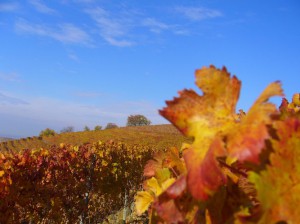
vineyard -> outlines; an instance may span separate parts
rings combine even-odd
[[[135,213],[143,218],[127,219],[123,218],[123,223],[186,223],[221,224],[300,224],[300,94],[296,92],[290,102],[284,98],[279,108],[268,101],[273,96],[284,97],[280,82],[271,83],[259,96],[247,112],[240,110],[236,114],[236,106],[242,82],[228,73],[225,67],[220,70],[212,66],[196,70],[196,84],[204,94],[200,95],[193,90],[184,90],[179,92],[179,96],[170,101],[166,101],[167,106],[158,112],[175,126],[164,125],[118,128],[109,130],[68,133],[46,137],[33,137],[0,143],[0,223],[116,223],[120,221],[109,221],[109,215],[135,202]]]
[[[173,148],[163,153],[159,153],[145,165],[144,176],[148,179],[143,183],[144,191],[139,191],[136,196],[136,207],[139,215],[147,211],[150,223],[193,223],[216,224],[296,224],[300,223],[300,110],[300,93],[295,93],[291,101],[284,98],[279,108],[269,102],[269,98],[275,96],[283,96],[283,91],[279,82],[270,83],[246,113],[241,110],[236,114],[236,104],[239,97],[241,83],[236,76],[231,77],[226,68],[220,69],[211,66],[196,70],[196,84],[204,92],[200,96],[193,90],[184,90],[180,92],[178,97],[166,102],[167,106],[160,110],[160,114],[169,120],[186,136],[194,139],[192,144],[185,144],[180,150]]]
[[[123,127],[114,129],[110,129],[98,131],[91,131],[77,132],[63,133],[58,135],[50,136],[36,137],[36,136],[7,141],[5,142],[0,142],[0,151],[18,151],[22,149],[29,149],[50,147],[53,145],[58,145],[61,143],[77,145],[83,145],[81,144],[96,142],[100,140],[104,142],[111,140],[122,142],[132,145],[138,144],[145,145],[150,145],[157,148],[167,148],[171,146],[176,146],[180,147],[181,143],[186,141],[190,142],[192,139],[182,136],[181,134],[174,126],[170,125],[148,125],[150,126],[130,127]]]
[[[174,144],[178,146],[190,139],[183,137],[172,125],[156,125],[154,126],[130,127],[96,131],[67,133],[46,137],[31,137],[15,140],[0,143],[0,223],[47,223],[51,222],[58,223],[100,223],[105,221],[107,216],[118,211],[126,205],[131,205],[137,190],[141,190],[141,185],[143,181],[143,168],[147,160],[151,159],[154,152],[164,151]]]

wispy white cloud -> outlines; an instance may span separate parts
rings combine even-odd
[[[85,11],[96,23],[100,30],[100,34],[105,41],[112,45],[121,47],[125,47],[134,45],[135,43],[126,38],[128,33],[129,28],[129,24],[124,21],[125,19],[126,18],[122,19],[112,16],[109,12],[102,8],[98,7],[97,8],[85,10]]]
[[[114,46],[122,47],[126,47],[133,46],[135,43],[131,41],[127,40],[119,40],[114,37],[104,37],[105,40],[110,44]]]
[[[7,73],[3,72],[0,72],[0,79],[4,81],[15,82],[21,82],[21,80],[19,76],[16,72],[11,72]]]
[[[11,2],[9,3],[0,3],[0,12],[13,12],[19,9],[19,4],[15,2]]]
[[[80,44],[91,45],[91,38],[88,33],[79,27],[72,24],[68,23],[59,24],[58,26],[54,28],[48,27],[45,25],[36,24],[32,24],[25,20],[21,19],[16,22],[15,27],[18,32],[25,33],[34,34],[36,35],[49,37],[61,42],[66,43]]]
[[[171,28],[171,26],[170,26],[165,23],[161,22],[156,19],[152,18],[147,18],[143,20],[142,23],[143,26],[149,27],[150,31],[152,32],[159,33],[164,30],[167,30]]]
[[[160,21],[154,18],[149,17],[142,20],[142,25],[143,27],[147,27],[151,32],[159,34],[164,31],[172,32],[173,34],[178,35],[189,35],[189,34],[188,30],[176,24],[170,24],[163,22]]]
[[[175,7],[174,11],[181,14],[187,18],[193,21],[197,21],[214,18],[222,16],[222,13],[218,10],[201,7],[193,7],[177,6],[179,7]]]
[[[39,0],[30,0],[29,3],[33,5],[36,10],[41,13],[48,14],[53,14],[57,12],[53,9],[49,7],[45,4]]]
[[[4,106],[5,105],[28,105],[28,102],[25,101],[21,99],[17,98],[13,96],[8,95],[0,92],[0,105]]]
[[[99,28],[101,37],[108,43],[111,45],[121,47],[126,47],[135,45],[139,43],[139,39],[138,39],[141,29],[143,29],[143,35],[150,35],[150,33],[154,33],[159,34],[165,31],[170,32],[176,35],[188,35],[189,33],[187,30],[178,25],[174,24],[169,24],[161,21],[156,18],[148,17],[142,13],[135,12],[131,14],[131,9],[123,10],[119,10],[117,14],[100,7],[93,8],[87,9],[85,11],[95,22],[97,27]]]

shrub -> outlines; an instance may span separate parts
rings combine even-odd
[[[84,129],[84,131],[90,131],[90,128],[87,126],[85,126]]]
[[[102,130],[102,126],[98,125],[96,126],[95,126],[94,130],[97,131]]]
[[[128,115],[127,122],[127,126],[139,126],[150,125],[151,123],[151,121],[147,119],[144,115],[130,115],[129,117]]]
[[[73,126],[69,126],[64,128],[59,132],[61,133],[65,133],[74,132],[74,127]]]
[[[41,137],[47,136],[45,137],[50,136],[54,136],[56,133],[53,129],[47,128],[46,129],[41,131],[39,135]]]
[[[105,128],[105,129],[109,129],[118,128],[118,127],[119,126],[114,123],[108,123]]]

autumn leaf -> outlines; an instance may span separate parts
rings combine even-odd
[[[137,194],[135,198],[136,210],[138,214],[142,214],[143,212],[147,210],[151,203],[154,202],[155,198],[157,197],[171,185],[175,182],[175,178],[169,178],[159,179],[164,182],[160,182],[158,178],[157,180],[154,176],[144,182],[144,187],[145,191],[139,191]]]
[[[194,141],[190,148],[184,149],[184,157],[188,172],[187,179],[188,187],[192,195],[197,199],[206,200],[208,196],[214,193],[220,185],[225,183],[226,177],[220,169],[216,160],[217,157],[226,156],[230,157],[232,161],[236,160],[257,162],[259,153],[263,149],[265,140],[269,137],[266,125],[270,124],[270,115],[276,112],[276,107],[272,104],[267,102],[270,97],[277,95],[281,96],[283,95],[280,83],[276,82],[269,85],[266,89],[256,101],[247,114],[240,111],[240,115],[236,115],[236,106],[240,91],[241,83],[235,76],[231,77],[224,66],[222,70],[216,69],[213,65],[208,68],[204,67],[200,70],[196,70],[196,84],[202,90],[203,94],[199,96],[194,90],[184,90],[179,93],[179,98],[176,98],[172,101],[166,101],[167,107],[158,112],[176,126],[182,133],[189,137],[193,137]]]
[[[165,156],[162,152],[158,152],[154,157],[154,158],[148,161],[145,166],[144,171],[144,176],[147,177],[151,177],[155,176],[155,175],[157,171],[163,168],[163,161],[165,157]]]
[[[288,103],[290,102],[285,98],[282,99],[282,102],[279,108],[281,113],[282,118],[283,117],[286,117],[290,115],[294,115],[298,113],[299,116],[300,110],[300,93],[296,93],[298,94],[294,94],[292,98],[292,102]]]
[[[235,158],[241,162],[245,161],[249,161],[255,163],[259,163],[259,155],[261,151],[265,145],[265,140],[270,137],[268,131],[267,125],[271,124],[272,120],[270,115],[276,113],[276,107],[274,104],[267,102],[270,97],[278,95],[279,96],[283,95],[280,83],[278,82],[274,82],[269,85],[263,92],[255,102],[244,117],[242,118],[240,122],[231,129],[226,137],[227,143],[227,150],[228,154],[231,158]]]
[[[283,220],[286,223],[300,223],[300,212],[299,208],[300,196],[300,120],[296,119],[289,119],[285,121],[279,121],[274,124],[274,126],[277,130],[278,140],[272,140],[274,151],[270,156],[270,164],[267,169],[258,174],[258,173],[251,172],[249,177],[250,181],[254,183],[257,190],[257,197],[261,204],[262,215],[258,223],[262,224],[265,223],[278,223]]]
[[[154,197],[149,192],[145,191],[138,191],[135,197],[135,207],[138,215],[140,215],[146,211],[150,205],[154,200]]]
[[[158,214],[165,222],[166,223],[183,223],[184,219],[184,218],[178,207],[176,205],[173,199],[159,203],[157,200],[154,205],[156,208]]]
[[[297,107],[299,108],[300,106],[300,93],[296,93],[298,94],[294,94],[292,100],[293,104]]]

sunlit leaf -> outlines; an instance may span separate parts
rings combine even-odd
[[[279,121],[274,124],[279,140],[272,140],[272,144],[274,148],[274,153],[271,154],[270,159],[271,163],[266,170],[258,174],[253,172],[250,175],[250,180],[255,184],[257,191],[257,197],[261,204],[262,216],[258,223],[276,223],[284,220],[287,223],[300,223],[299,207],[300,197],[300,121],[296,119],[289,119],[285,121]]]
[[[159,196],[161,194],[162,190],[162,189],[159,183],[155,177],[153,177],[149,179],[145,182],[144,188],[145,190],[153,192],[153,193],[155,196]]]
[[[161,169],[156,171],[155,177],[156,177],[159,183],[162,183],[170,178],[171,176],[170,170],[167,168],[163,168]]]
[[[233,163],[236,160],[245,161],[258,162],[260,152],[263,149],[265,140],[269,137],[267,130],[267,126],[271,121],[270,115],[276,112],[276,107],[272,104],[267,102],[270,97],[276,95],[281,96],[283,95],[280,83],[276,82],[268,86],[256,101],[247,114],[240,110],[240,115],[236,115],[235,109],[239,95],[241,83],[235,76],[231,77],[224,66],[223,70],[216,69],[213,65],[208,68],[204,67],[196,72],[196,85],[203,91],[203,95],[198,95],[194,90],[184,90],[179,93],[179,98],[176,98],[172,101],[167,101],[167,107],[160,111],[160,114],[171,122],[183,133],[187,136],[195,138],[193,144],[188,148],[184,150],[184,157],[188,171],[187,181],[189,190],[194,197],[198,199],[206,200],[220,185],[225,183],[226,179],[216,160],[217,157],[228,156]]]
[[[238,125],[231,129],[227,136],[227,147],[228,153],[231,158],[237,158],[240,162],[246,161],[250,161],[255,163],[259,163],[259,155],[261,151],[265,145],[265,140],[269,138],[269,135],[267,125],[272,123],[271,115],[276,112],[276,108],[274,104],[266,102],[272,96],[282,96],[283,94],[280,83],[278,82],[274,82],[269,85],[263,92],[256,101],[244,117],[243,117]]]
[[[140,215],[146,211],[152,202],[153,202],[154,198],[149,192],[145,191],[138,191],[135,197],[135,207],[138,215]]]

